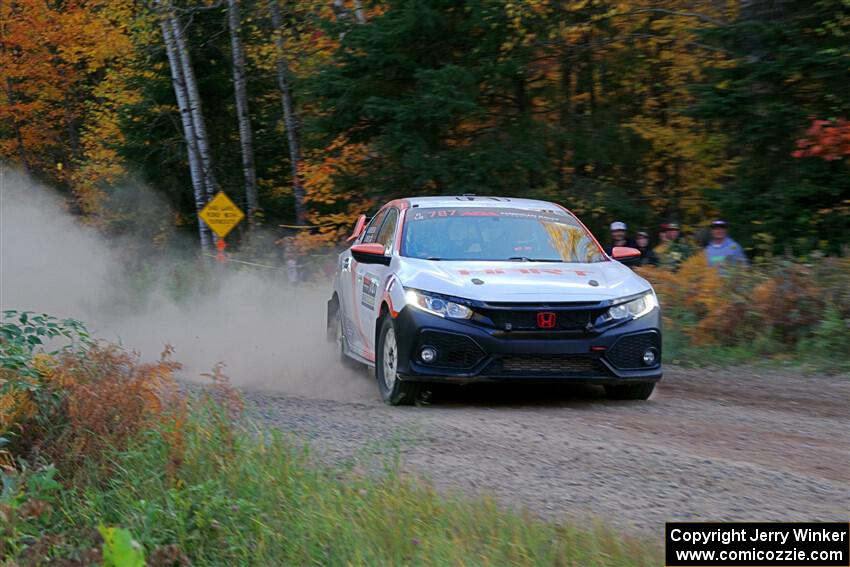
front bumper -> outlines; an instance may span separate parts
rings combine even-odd
[[[662,378],[660,312],[657,308],[639,319],[625,322],[601,331],[591,331],[569,335],[542,332],[518,333],[485,327],[468,321],[444,318],[407,306],[398,315],[394,321],[398,346],[398,369],[400,380],[461,383],[501,381],[538,382],[560,382],[569,381],[602,384],[611,384],[655,382]],[[419,359],[419,352],[425,346],[435,347],[439,354],[436,362],[428,364]],[[647,367],[641,359],[646,348],[654,348],[657,354],[657,363]]]

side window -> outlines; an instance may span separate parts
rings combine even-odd
[[[382,244],[387,254],[391,252],[394,241],[399,214],[398,210],[394,208],[388,210],[386,217],[381,227],[375,240],[375,242]]]
[[[359,243],[366,244],[375,242],[378,231],[387,212],[386,210],[382,210],[372,218],[370,223],[365,230]]]

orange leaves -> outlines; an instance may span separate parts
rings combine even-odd
[[[797,330],[816,324],[819,320],[823,306],[818,288],[814,282],[812,269],[804,265],[793,265],[754,287],[752,294],[753,306],[763,320],[784,339],[791,339]]]
[[[33,0],[0,3],[0,67],[3,71],[3,79],[0,83],[0,121],[13,126],[0,132],[8,138],[0,139],[0,158],[24,163],[27,168],[52,180],[80,190],[77,195],[84,210],[90,211],[98,178],[93,167],[80,178],[75,177],[75,167],[85,159],[87,148],[80,142],[82,126],[97,130],[97,117],[88,114],[101,101],[95,91],[105,74],[114,73],[134,51],[128,29],[134,18],[131,4],[123,0],[84,0],[58,4]],[[118,162],[114,154],[98,159],[98,165],[115,167]],[[119,141],[98,132],[99,145]],[[109,171],[105,177],[110,178],[115,171]],[[114,111],[109,119],[117,121]]]
[[[46,387],[60,395],[64,401],[58,415],[44,415],[43,419],[55,424],[43,430],[30,427],[31,441],[45,457],[57,464],[58,468],[68,475],[85,462],[98,463],[105,450],[124,448],[137,433],[147,427],[171,424],[186,412],[185,401],[180,394],[172,373],[181,366],[172,360],[170,348],[166,348],[159,361],[149,364],[140,364],[137,354],[128,353],[113,345],[95,343],[84,356],[71,353],[61,355],[54,359],[37,361],[33,365],[43,374]],[[54,438],[54,428],[61,433],[59,438]],[[48,408],[36,408],[41,412],[46,412]]]
[[[86,73],[92,73],[101,69],[112,59],[132,50],[133,46],[123,26],[119,26],[111,13],[108,19],[104,13],[104,9],[111,9],[112,2],[90,2],[77,5],[64,11],[57,13],[55,17],[56,49],[59,56],[64,63],[73,66],[82,65]]]
[[[806,136],[796,141],[796,149],[791,155],[796,158],[817,157],[826,160],[837,160],[850,155],[850,121],[843,118],[839,118],[833,121],[827,120],[813,120],[806,132]]]
[[[737,302],[726,291],[723,279],[717,270],[708,266],[704,254],[698,254],[684,261],[677,272],[654,268],[642,268],[640,273],[653,283],[660,300],[665,319],[670,320],[671,310],[675,316],[687,311],[694,320],[692,324],[682,329],[694,343],[704,345],[721,343],[734,336],[728,333],[727,327],[734,326],[739,320],[735,313]]]
[[[301,231],[296,237],[295,243],[300,252],[305,252],[338,242],[350,228],[357,216],[375,204],[370,200],[364,197],[361,191],[352,188],[344,189],[338,186],[336,179],[343,176],[350,178],[365,174],[365,169],[369,156],[369,147],[365,144],[349,143],[347,135],[339,135],[325,150],[309,152],[299,168],[305,191],[305,203],[310,209],[308,216],[313,225],[324,225],[339,223],[335,226],[323,226],[316,232]],[[343,211],[338,210],[341,203],[346,204]]]

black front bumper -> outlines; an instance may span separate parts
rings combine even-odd
[[[398,346],[398,370],[401,380],[462,383],[491,381],[560,382],[568,381],[612,384],[656,382],[662,377],[660,315],[658,308],[638,319],[625,322],[605,329],[566,333],[537,331],[533,332],[513,332],[482,326],[472,322],[439,317],[408,306],[402,310],[394,321]],[[419,353],[424,346],[434,347],[438,353],[437,361],[428,364],[420,360]],[[657,363],[649,367],[643,363],[643,354],[650,347],[657,353]]]

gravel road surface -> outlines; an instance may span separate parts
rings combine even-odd
[[[308,441],[323,461],[373,470],[382,459],[398,457],[405,471],[427,478],[441,490],[491,494],[507,505],[523,507],[548,518],[602,519],[613,525],[641,532],[660,533],[664,521],[681,520],[842,520],[850,519],[850,377],[805,376],[791,371],[746,368],[699,370],[670,367],[648,402],[610,402],[594,387],[474,387],[436,390],[426,407],[384,407],[368,375],[351,374],[342,400],[255,390],[246,394],[259,421]]]

